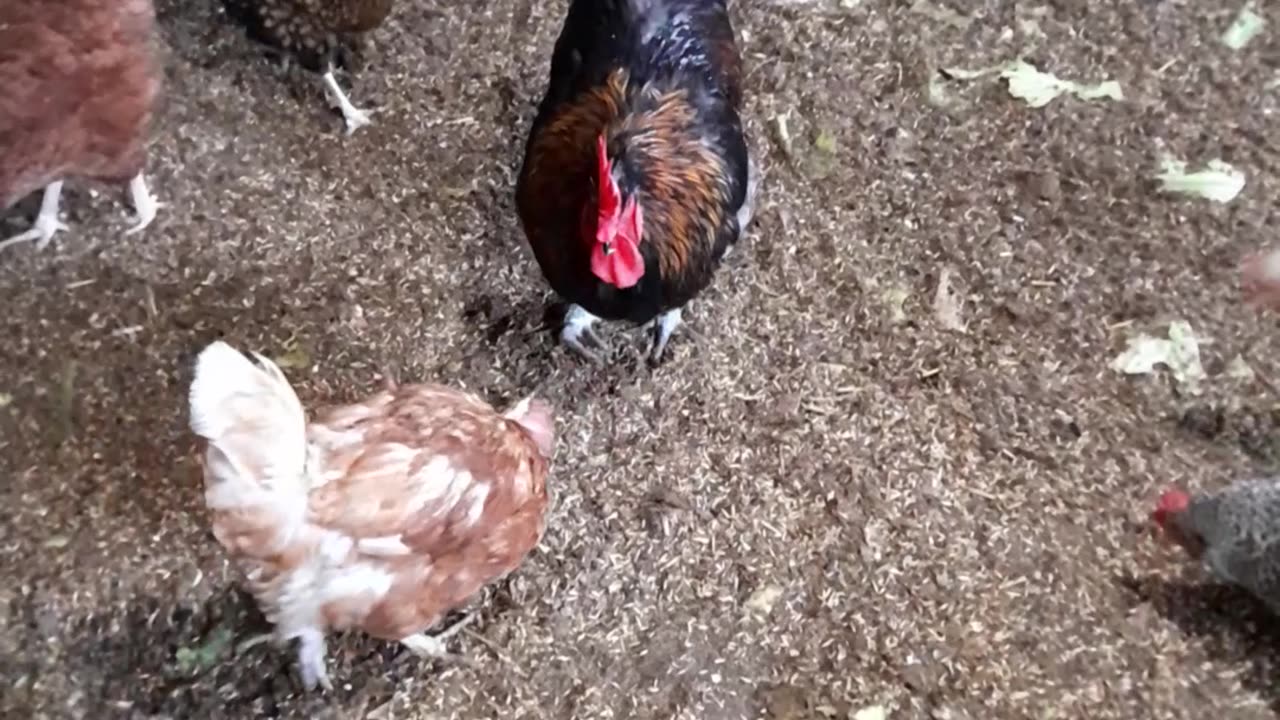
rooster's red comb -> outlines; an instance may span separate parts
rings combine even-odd
[[[603,133],[598,137],[596,146],[597,172],[597,186],[599,210],[600,215],[611,218],[617,213],[620,202],[619,193],[611,175],[605,135]]]

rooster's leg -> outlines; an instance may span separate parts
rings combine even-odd
[[[747,227],[753,220],[760,180],[760,170],[754,158],[748,156],[748,179],[745,199],[736,216],[739,228],[739,235],[745,234]]]
[[[129,186],[132,201],[138,214],[135,224],[124,233],[127,235],[136,233],[147,227],[156,216],[158,208],[162,206],[162,203],[158,203],[148,190],[143,173],[140,173],[131,180]]]
[[[570,306],[566,314],[561,334],[562,341],[569,347],[591,361],[597,364],[602,364],[610,349],[606,342],[598,336],[593,327],[598,318],[590,313],[579,305],[574,304]]]
[[[754,159],[748,155],[748,177],[746,193],[743,204],[739,209],[736,215],[736,219],[738,227],[738,233],[726,247],[720,258],[722,262],[728,258],[745,235],[748,227],[753,220],[760,178],[759,168]]]
[[[658,316],[654,323],[654,340],[650,356],[651,362],[655,363],[659,362],[674,330],[679,326],[682,320],[682,309],[676,308]]]
[[[461,657],[448,652],[444,642],[474,621],[476,615],[472,614],[465,617],[446,629],[433,635],[418,633],[401,638],[400,642],[411,652],[421,658],[426,658],[459,661]]]
[[[368,115],[371,111],[359,108],[352,104],[348,97],[343,91],[336,80],[331,66],[323,76],[323,80],[343,114],[346,125],[346,134],[350,135],[361,127],[372,123]]]
[[[306,629],[299,634],[298,660],[303,683],[307,690],[313,690],[317,684],[327,690],[332,690],[333,686],[328,676],[326,666],[326,651],[324,635],[319,629]]]
[[[45,187],[39,212],[31,229],[0,242],[0,250],[14,244],[35,241],[35,247],[37,251],[42,250],[47,246],[56,232],[62,230],[69,230],[68,226],[59,221],[58,216],[61,190],[64,182],[60,180],[51,183]]]

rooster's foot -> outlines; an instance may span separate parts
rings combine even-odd
[[[324,74],[323,79],[325,84],[342,113],[346,126],[346,133],[348,137],[361,127],[371,124],[371,120],[369,116],[372,111],[356,107],[342,90],[333,73],[332,68]]]
[[[578,305],[574,304],[570,306],[566,314],[561,335],[562,342],[570,348],[592,362],[602,365],[611,348],[595,331],[593,325],[599,319]]]
[[[674,331],[682,323],[682,309],[676,308],[660,315],[654,320],[654,340],[650,355],[650,361],[655,364],[659,362]]]
[[[58,216],[61,190],[64,182],[59,180],[49,184],[45,187],[40,209],[32,228],[0,242],[0,250],[14,244],[34,241],[36,251],[43,250],[49,243],[56,232],[70,229],[59,220]]]

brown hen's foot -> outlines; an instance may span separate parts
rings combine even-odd
[[[445,642],[475,620],[476,614],[466,616],[448,628],[436,634],[416,633],[401,639],[400,642],[411,652],[420,658],[445,660],[457,663],[464,660],[460,655],[451,653],[446,649]]]
[[[682,322],[682,310],[678,308],[659,315],[654,321],[654,340],[650,355],[650,361],[655,364],[661,361],[665,349],[674,331]]]
[[[299,636],[298,659],[300,672],[304,687],[308,690],[313,690],[318,685],[326,690],[331,691],[333,686],[327,672],[326,654],[326,645],[324,635],[320,630],[309,629],[302,632]]]
[[[348,137],[361,127],[371,124],[371,120],[369,116],[370,111],[356,107],[342,90],[333,73],[331,68],[323,75],[323,81],[333,97],[343,115],[346,126],[346,133]]]
[[[155,219],[158,209],[164,205],[156,201],[155,197],[148,190],[143,173],[139,173],[130,182],[129,188],[134,206],[137,213],[135,224],[124,233],[128,235],[139,232],[148,226]]]
[[[570,306],[565,316],[561,336],[562,342],[571,349],[595,364],[603,364],[610,351],[610,347],[595,331],[593,325],[599,319],[578,305],[574,304]]]
[[[40,209],[32,228],[0,242],[0,250],[14,244],[34,241],[36,251],[43,250],[50,242],[56,232],[70,229],[58,217],[61,190],[64,182],[60,180],[52,183],[45,187]]]

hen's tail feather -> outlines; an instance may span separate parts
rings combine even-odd
[[[504,413],[504,417],[518,424],[533,441],[543,456],[549,459],[554,452],[555,438],[554,412],[550,404],[541,399],[531,396],[521,400]]]
[[[219,340],[206,347],[198,356],[189,395],[189,420],[192,430],[208,442],[204,456],[206,503],[213,511],[225,513],[224,535],[235,543],[232,536],[253,537],[256,552],[273,553],[289,542],[304,521],[309,483],[307,472],[306,417],[300,401],[279,368],[268,359],[254,353],[254,361]]]

